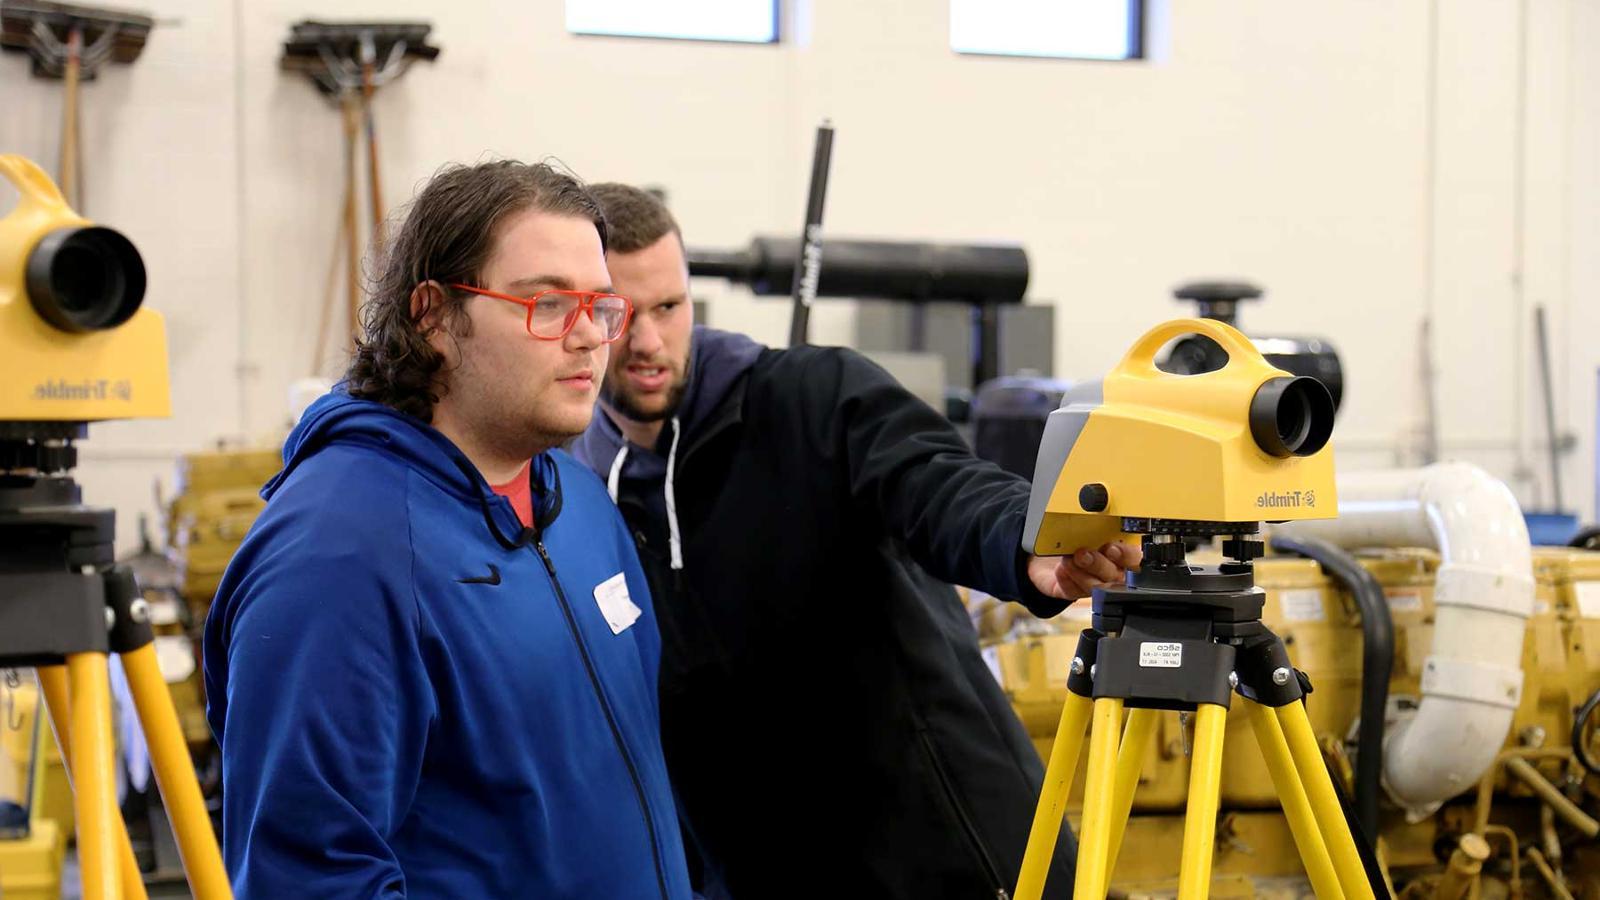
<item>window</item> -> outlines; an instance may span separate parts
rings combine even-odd
[[[962,53],[1112,60],[1138,59],[1143,57],[1143,0],[963,0],[950,0],[951,48]]]
[[[772,43],[778,41],[778,0],[566,0],[566,24],[570,32],[581,34],[708,40],[754,43]]]

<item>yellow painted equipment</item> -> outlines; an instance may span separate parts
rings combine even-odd
[[[1177,897],[1199,900],[1211,896],[1230,709],[1246,718],[1255,740],[1254,778],[1271,777],[1267,800],[1281,806],[1295,849],[1319,898],[1366,900],[1384,892],[1373,856],[1364,857],[1345,816],[1302,700],[1307,687],[1294,672],[1282,640],[1262,624],[1263,605],[1251,561],[1262,554],[1260,520],[1328,519],[1338,514],[1331,448],[1333,405],[1325,386],[1271,367],[1244,335],[1219,321],[1190,319],[1165,323],[1144,334],[1104,381],[1073,388],[1048,420],[1039,450],[1022,547],[1043,555],[1074,552],[1124,535],[1143,534],[1144,562],[1125,584],[1094,589],[1091,622],[1066,652],[1059,718],[1015,893],[1016,900],[1038,900],[1087,742],[1074,898],[1096,900],[1106,897],[1125,846],[1146,763],[1166,750],[1161,721],[1169,709],[1193,714],[1184,791],[1159,801],[1182,803]],[[1227,364],[1214,372],[1179,376],[1156,369],[1155,354],[1171,340],[1192,333],[1211,339],[1227,354]],[[1215,566],[1189,565],[1184,541],[1221,535],[1225,561]]]
[[[258,492],[281,469],[281,450],[277,448],[237,448],[191,453],[180,458],[178,469],[179,493],[168,509],[168,531],[172,557],[179,570],[181,592],[198,622],[203,620],[229,561],[265,504]]]
[[[265,505],[258,492],[281,468],[280,448],[220,448],[183,455],[179,460],[177,474],[178,494],[167,508],[168,557],[176,573],[176,591],[187,610],[186,620],[191,624],[186,639],[192,639],[197,659],[203,624],[228,563]],[[199,761],[210,760],[218,751],[205,718],[205,700],[201,673],[197,664],[184,680],[169,685],[186,736]],[[178,640],[179,630],[172,630],[172,636],[156,640]]]
[[[34,819],[30,836],[20,841],[0,841],[0,889],[7,900],[58,900],[61,895],[61,874],[65,851],[65,836],[63,827],[50,818]]]
[[[37,747],[33,746],[34,720],[40,710],[38,686],[28,677],[19,687],[11,689],[7,701],[12,719],[0,733],[0,796],[20,802],[27,797],[30,767],[36,752],[40,754],[34,788],[34,820],[47,819],[58,825],[63,841],[74,827],[73,800],[63,761],[54,740],[49,738],[48,729]],[[4,870],[0,868],[0,885],[4,885]]]
[[[1536,605],[1523,642],[1524,692],[1502,755],[1508,760],[1524,755],[1529,765],[1591,817],[1600,815],[1600,778],[1588,776],[1573,762],[1570,745],[1575,710],[1600,687],[1600,552],[1554,548],[1535,549]],[[1256,584],[1267,592],[1262,621],[1285,639],[1293,664],[1309,675],[1316,688],[1306,709],[1323,753],[1339,761],[1358,713],[1362,633],[1353,598],[1308,559],[1280,557],[1256,561]],[[1522,847],[1544,845],[1547,831],[1535,788],[1501,763],[1484,778],[1489,793],[1471,792],[1426,818],[1410,823],[1398,809],[1384,811],[1379,844],[1384,862],[1408,897],[1432,897],[1446,880],[1448,862],[1463,839],[1479,834],[1479,809],[1488,812],[1483,896],[1508,896],[1510,839]],[[1223,757],[1214,875],[1218,897],[1225,878],[1235,896],[1272,896],[1288,879],[1304,885],[1304,872],[1255,745],[1235,737],[1251,727],[1244,709],[1229,711],[1227,751]],[[1129,893],[1175,891],[1185,799],[1189,789],[1191,732],[1173,712],[1160,713],[1144,761],[1124,842],[1141,850],[1119,856],[1111,885]],[[1087,604],[1079,603],[1054,622],[1015,622],[1014,633],[987,635],[984,650],[1043,759],[1049,759],[1079,626],[1087,624]],[[1391,698],[1415,697],[1433,630],[1433,579],[1439,558],[1429,550],[1402,550],[1363,554],[1360,562],[1382,584],[1395,625],[1395,665],[1390,684]],[[1574,897],[1600,899],[1600,855],[1592,846],[1558,857]],[[1075,812],[1083,806],[1086,764],[1078,764],[1069,805]],[[1542,877],[1527,863],[1520,884],[1534,896],[1551,896],[1534,884]]]
[[[1329,518],[1337,513],[1333,452],[1326,444],[1331,431],[1332,401],[1320,384],[1271,367],[1243,334],[1216,320],[1186,319],[1162,324],[1141,337],[1103,381],[1074,387],[1048,420],[1037,463],[1025,541],[1037,554],[1050,555],[1103,544],[1122,533],[1119,522],[1126,518],[1234,523]],[[1203,375],[1177,376],[1157,370],[1154,357],[1170,339],[1197,333],[1215,340],[1229,355],[1227,366]],[[1297,444],[1296,450],[1316,448],[1312,453],[1291,452],[1280,444],[1286,439]]]
[[[0,221],[0,421],[90,421],[170,416],[170,395],[164,322],[158,312],[141,306],[117,327],[104,327],[124,309],[94,310],[85,295],[106,287],[83,274],[96,268],[136,305],[144,287],[144,269],[127,240],[109,229],[99,228],[70,209],[49,177],[33,163],[16,155],[0,155],[0,172],[21,194],[17,206]]]
[[[38,167],[18,156],[0,156],[0,172],[18,188],[21,201],[0,223],[0,445],[4,451],[0,506],[0,667],[35,666],[72,795],[84,900],[145,897],[143,881],[116,803],[109,656],[114,652],[121,661],[191,888],[203,900],[231,897],[228,880],[173,700],[159,664],[149,605],[139,593],[131,568],[119,565],[113,553],[114,513],[84,504],[72,471],[76,463],[75,441],[89,422],[113,418],[166,416],[170,410],[164,325],[158,315],[142,307],[145,271],[134,245],[115,231],[90,225],[67,206],[55,185]]]

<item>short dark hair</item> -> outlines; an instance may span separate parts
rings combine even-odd
[[[436,172],[409,205],[403,220],[377,258],[368,297],[362,309],[362,329],[346,378],[350,395],[377,401],[429,423],[442,388],[436,380],[444,360],[427,342],[427,334],[411,313],[411,296],[416,287],[432,279],[444,286],[442,320],[449,333],[465,335],[469,326],[461,308],[467,294],[448,287],[450,283],[476,284],[493,253],[500,226],[510,216],[531,209],[592,220],[604,250],[609,236],[606,222],[598,201],[578,179],[547,164],[502,160],[471,165],[451,164]]]
[[[620,183],[610,182],[593,185],[590,190],[599,203],[611,230],[610,250],[619,253],[633,253],[651,246],[669,233],[677,236],[682,241],[681,231],[677,222],[665,205],[658,197],[640,188]]]

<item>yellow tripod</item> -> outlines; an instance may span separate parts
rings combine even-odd
[[[146,900],[143,880],[116,803],[108,662],[104,653],[71,654],[65,664],[38,669],[46,704],[73,790],[83,897]],[[120,655],[151,754],[152,767],[176,837],[184,869],[195,897],[204,900],[231,898],[231,890],[169,690],[159,669],[152,643]]]
[[[0,484],[0,667],[38,666],[43,695],[72,787],[84,900],[145,900],[147,893],[116,803],[108,653],[119,653],[150,751],[154,773],[170,816],[189,883],[198,900],[227,900],[231,890],[172,699],[156,660],[148,609],[129,571],[109,564],[113,513],[75,505],[76,486],[63,479],[38,479],[23,488]],[[23,506],[23,493],[41,505]]]
[[[1376,895],[1301,703],[1307,687],[1290,664],[1283,642],[1259,621],[1263,595],[1254,589],[1247,542],[1236,539],[1224,544],[1247,558],[1214,568],[1183,565],[1183,545],[1165,534],[1147,537],[1145,569],[1129,577],[1129,586],[1094,590],[1094,627],[1083,630],[1071,666],[1065,703],[1023,861],[1014,900],[1040,900],[1087,727],[1090,749],[1073,897],[1077,900],[1101,900],[1106,896],[1132,806],[1141,766],[1162,709],[1195,710],[1196,722],[1179,879],[1179,900],[1200,900],[1209,894],[1227,709],[1234,691],[1242,695],[1254,733],[1318,900],[1373,900]]]

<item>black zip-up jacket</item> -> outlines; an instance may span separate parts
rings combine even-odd
[[[603,411],[573,450],[610,483],[637,543],[654,596],[663,639],[661,689],[663,746],[691,840],[698,845],[701,886],[743,900],[797,897],[996,898],[1013,890],[1043,775],[1042,763],[980,655],[974,630],[950,583],[969,585],[1051,616],[1065,606],[1031,588],[1019,546],[1029,491],[1026,482],[976,458],[947,421],[860,354],[840,348],[765,349],[735,335],[697,328],[689,389],[678,421],[665,424],[656,449],[625,445]],[[1075,842],[1064,826],[1046,896],[1070,897]],[[681,534],[681,568],[673,567],[673,517]]]

